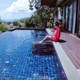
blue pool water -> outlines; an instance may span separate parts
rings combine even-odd
[[[2,33],[0,36],[0,80],[67,80],[63,70],[62,69],[62,68],[57,56],[51,55],[38,55],[32,54],[32,44],[33,42],[42,40],[44,37],[44,35],[40,36],[41,35],[35,35],[39,33],[40,34],[48,34],[44,31],[40,31],[30,30],[14,30],[16,31]]]

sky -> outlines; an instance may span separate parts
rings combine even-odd
[[[2,20],[11,20],[24,18],[29,17],[36,11],[35,9],[31,10],[29,8],[29,1],[27,0],[0,0],[0,16]]]

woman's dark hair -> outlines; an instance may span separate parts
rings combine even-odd
[[[58,26],[59,26],[59,22],[55,22],[55,25]]]

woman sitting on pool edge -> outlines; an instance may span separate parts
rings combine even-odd
[[[55,22],[54,25],[55,32],[54,32],[53,36],[47,35],[46,34],[45,38],[41,41],[38,43],[42,43],[47,39],[49,39],[55,42],[58,42],[60,37],[61,31],[59,27],[59,23],[57,22]]]

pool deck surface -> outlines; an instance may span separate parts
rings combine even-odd
[[[69,33],[66,33],[62,32],[61,35],[61,39],[65,41],[66,42],[59,42],[66,53],[73,63],[77,69],[80,69],[80,39]]]
[[[80,39],[77,37],[76,37],[73,35],[69,33],[63,32],[61,32],[61,34],[60,41],[58,42],[53,42],[53,44],[57,53],[58,56],[60,60],[64,70],[68,79],[69,80],[80,80]],[[50,36],[51,35],[52,35],[54,31],[51,29],[46,29]]]

